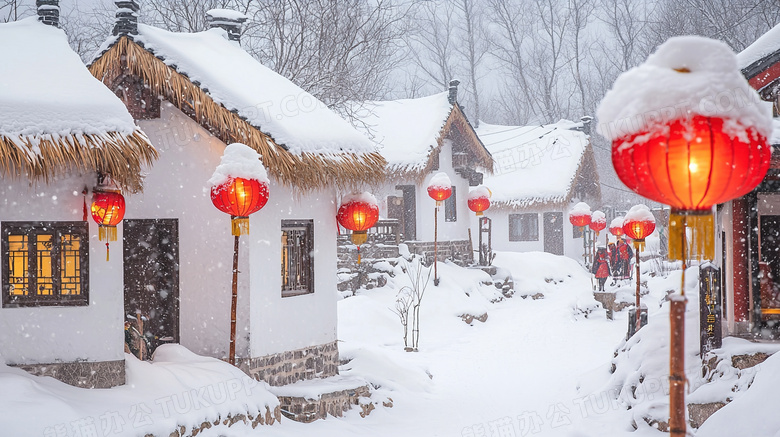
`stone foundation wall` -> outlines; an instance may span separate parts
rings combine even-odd
[[[399,250],[397,245],[379,244],[365,244],[361,246],[360,252],[362,260],[397,258],[399,255]],[[353,245],[350,244],[346,245],[338,245],[337,252],[338,262],[337,264],[338,268],[354,268],[357,263],[357,248]]]
[[[308,423],[320,419],[324,419],[329,414],[335,417],[341,417],[344,412],[350,409],[352,405],[359,405],[359,397],[367,397],[371,395],[368,386],[361,386],[354,389],[333,392],[320,395],[318,399],[307,399],[302,397],[284,396],[279,397],[281,411],[284,416],[296,421]]]
[[[42,364],[18,365],[13,366],[24,370],[33,375],[38,376],[49,376],[70,385],[82,388],[108,388],[125,384],[125,360],[118,360],[116,361],[90,362],[54,363]]]
[[[448,259],[459,265],[464,266],[473,262],[472,250],[468,240],[455,240],[453,241],[442,241],[438,242],[438,261],[442,262]],[[426,264],[432,264],[434,257],[434,242],[406,242],[409,249],[410,253],[423,256]]]
[[[339,357],[337,343],[335,342],[305,348],[261,357],[237,360],[237,366],[243,371],[255,379],[264,381],[273,386],[278,386],[290,384],[299,381],[333,376],[338,374]]]

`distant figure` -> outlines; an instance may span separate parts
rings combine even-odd
[[[618,266],[616,269],[615,276],[619,279],[626,279],[630,277],[630,268],[631,260],[634,254],[630,245],[623,239],[619,239],[617,243],[617,250]]]
[[[607,250],[609,258],[610,268],[613,273],[613,277],[617,275],[618,263],[618,253],[614,242],[609,242]]]
[[[598,280],[598,291],[605,291],[605,284],[607,279],[610,275],[610,269],[607,250],[605,247],[599,247],[597,250],[594,263],[593,262],[592,272]]]

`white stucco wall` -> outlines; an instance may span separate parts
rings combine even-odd
[[[528,252],[533,251],[544,251],[544,227],[543,220],[544,212],[563,212],[564,255],[578,261],[582,261],[583,247],[583,238],[573,238],[573,228],[568,218],[568,209],[563,211],[555,207],[531,209],[529,210],[513,211],[488,209],[484,215],[492,219],[492,250],[503,251]],[[509,215],[531,213],[538,215],[538,231],[539,239],[535,241],[509,241]],[[471,219],[472,233],[475,247],[478,243],[478,223],[476,217]],[[598,238],[599,243],[604,244],[604,230]]]
[[[111,256],[110,261],[106,261],[104,242],[98,241],[98,227],[89,216],[89,306],[41,307],[0,308],[0,356],[7,364],[30,364],[59,362],[120,360],[124,358],[122,247],[121,225],[119,229],[118,241],[110,244]],[[16,181],[4,180],[0,186],[0,221],[81,221],[83,217],[83,189],[85,185],[91,189],[95,182],[94,175],[63,178],[46,185],[42,183],[32,186],[26,181]],[[87,203],[92,198],[88,194]]]
[[[268,204],[250,218],[250,235],[241,237],[237,334],[237,354],[242,357],[265,355],[336,340],[336,241],[334,193],[295,194],[272,180]],[[160,158],[145,180],[145,192],[128,200],[127,218],[178,218],[180,244],[180,343],[197,353],[219,357],[227,356],[230,322],[233,237],[230,232],[230,218],[212,205],[206,183],[219,163],[225,145],[171,105],[164,102],[160,119],[138,122],[160,153]],[[281,222],[283,218],[315,220],[315,294],[281,299]]]
[[[434,241],[434,217],[435,201],[427,194],[427,187],[432,177],[439,172],[444,172],[449,176],[456,193],[456,209],[457,221],[447,222],[445,218],[445,205],[441,206],[438,213],[438,237],[440,241],[449,240],[468,240],[468,231],[470,224],[470,216],[475,214],[468,209],[467,196],[470,188],[467,180],[455,172],[452,166],[452,148],[450,140],[445,140],[439,156],[439,169],[433,171],[426,176],[422,184],[418,184],[413,180],[389,183],[372,190],[378,200],[380,207],[380,214],[381,218],[387,218],[387,196],[402,196],[402,191],[394,189],[398,185],[414,185],[416,189],[416,241]]]

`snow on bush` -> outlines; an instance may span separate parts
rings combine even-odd
[[[742,135],[745,128],[754,128],[767,139],[772,133],[771,108],[762,102],[755,91],[740,72],[734,52],[723,42],[697,36],[672,37],[664,43],[641,65],[621,74],[602,100],[597,112],[599,133],[611,140],[650,130],[659,124],[665,124],[673,120],[698,115],[725,119],[724,132]]]
[[[248,146],[241,143],[232,143],[226,147],[220,162],[211,178],[208,180],[208,187],[220,186],[232,178],[254,179],[262,183],[270,184],[266,170],[262,163],[260,155],[253,149]]]

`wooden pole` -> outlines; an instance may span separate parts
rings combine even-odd
[[[683,234],[681,238],[682,244],[682,268],[681,291],[680,296],[671,296],[670,317],[670,395],[670,418],[669,422],[670,436],[675,437],[685,437],[687,425],[685,419],[686,408],[684,391],[686,382],[686,378],[684,370],[684,344],[685,328],[684,321],[686,303],[685,290],[686,251],[687,247],[686,222],[685,216],[683,216],[682,230]]]
[[[439,281],[437,272],[438,250],[437,236],[438,228],[438,201],[435,207],[435,211],[434,240],[434,250],[435,254],[434,261],[434,286],[438,286]]]
[[[232,291],[231,318],[229,353],[229,362],[231,365],[235,365],[235,344],[236,330],[237,296],[238,274],[239,244],[239,236],[234,236],[234,251],[233,262]]]
[[[641,314],[640,291],[640,265],[639,244],[635,244],[636,260],[636,322],[636,326],[635,333],[639,331],[641,327]]]

